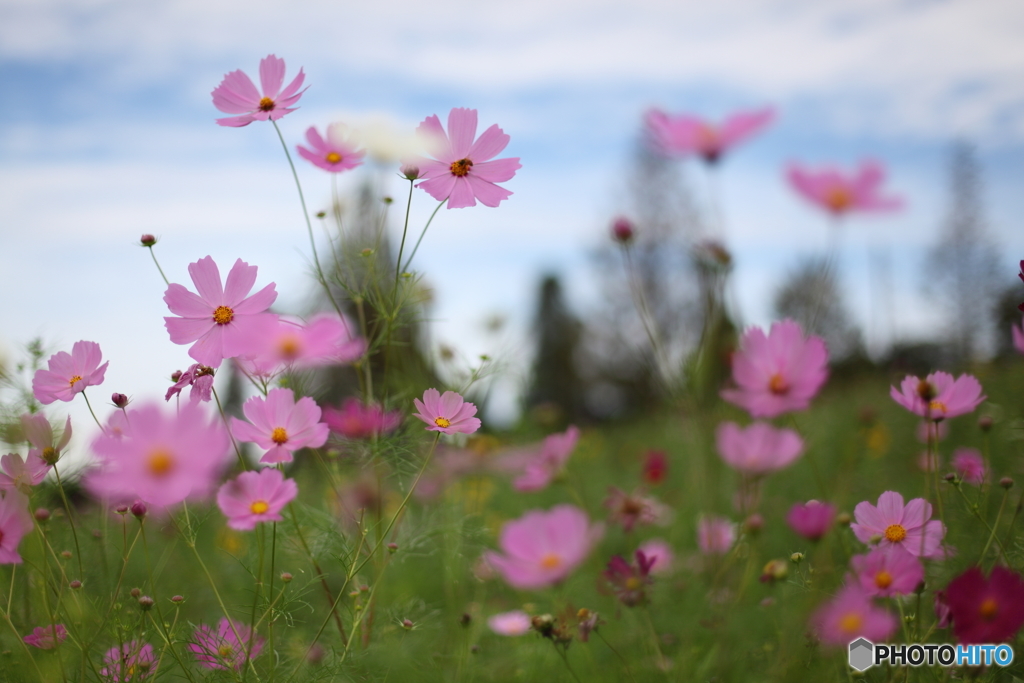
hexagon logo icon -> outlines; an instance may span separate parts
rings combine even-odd
[[[873,654],[874,644],[862,637],[849,644],[849,665],[854,669],[861,672],[869,668],[873,665]]]

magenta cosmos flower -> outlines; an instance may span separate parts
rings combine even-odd
[[[218,506],[228,519],[228,526],[237,530],[253,530],[258,523],[270,521],[282,521],[281,510],[297,496],[298,488],[294,480],[285,478],[279,470],[272,468],[266,468],[258,472],[248,470],[219,488],[217,495]]]
[[[304,91],[300,91],[305,76],[301,68],[298,74],[289,85],[282,90],[285,76],[285,61],[272,54],[260,61],[260,77],[262,94],[247,75],[239,69],[226,74],[222,81],[211,93],[215,107],[221,111],[235,116],[217,119],[218,125],[232,127],[243,127],[254,121],[276,120],[295,110],[292,106],[298,101]]]
[[[796,503],[792,506],[787,516],[786,521],[793,530],[804,538],[813,541],[818,541],[828,532],[834,521],[836,512],[833,505],[812,500],[805,504]]]
[[[579,436],[579,431],[575,426],[571,426],[563,433],[552,434],[545,438],[538,452],[533,453],[531,458],[525,462],[523,474],[514,480],[513,485],[516,490],[524,492],[538,491],[547,487],[551,482],[562,470],[576,446]]]
[[[195,642],[188,644],[189,648],[195,655],[200,664],[210,669],[226,670],[231,669],[240,670],[246,660],[247,649],[249,659],[254,659],[260,652],[264,644],[264,638],[254,635],[249,627],[243,623],[222,618],[219,623],[216,631],[205,625],[201,625],[194,633]]]
[[[723,555],[731,549],[736,539],[736,525],[725,517],[713,516],[702,516],[697,523],[698,545],[702,553],[709,555]]]
[[[502,528],[499,544],[503,553],[487,552],[484,557],[486,562],[504,577],[511,586],[521,589],[535,589],[547,587],[563,580],[584,560],[603,533],[602,525],[591,525],[585,511],[571,505],[559,505],[547,512],[540,510],[529,511],[520,518],[509,522]]]
[[[907,595],[913,593],[924,579],[925,575],[924,568],[919,559],[909,553],[897,544],[876,548],[869,553],[852,557],[850,561],[857,582],[868,596],[889,597],[896,595]]]
[[[260,447],[267,450],[259,462],[268,463],[291,462],[295,451],[308,447],[317,448],[325,443],[329,434],[329,426],[320,422],[321,410],[312,398],[304,397],[295,402],[294,394],[291,389],[277,388],[270,391],[265,398],[260,396],[252,397],[243,404],[243,411],[249,423],[232,417],[232,432],[239,441],[256,443]]]
[[[164,294],[164,300],[171,312],[179,317],[164,317],[165,324],[172,342],[178,344],[193,344],[187,353],[199,363],[215,368],[226,358],[245,355],[253,350],[254,344],[267,334],[277,320],[277,316],[266,312],[278,297],[273,282],[251,296],[247,296],[255,283],[258,268],[238,259],[228,274],[226,284],[222,287],[220,272],[212,257],[208,256],[188,265],[189,272],[198,294],[192,292],[179,284],[171,283]]]
[[[660,539],[651,539],[641,544],[638,550],[647,558],[652,562],[650,569],[651,574],[666,574],[671,572],[673,568],[675,557],[672,548],[664,541]]]
[[[833,600],[820,607],[812,617],[812,622],[821,641],[827,644],[845,647],[853,640],[862,637],[874,642],[884,642],[896,631],[898,624],[896,617],[875,605],[859,585],[850,585],[842,589]]]
[[[924,380],[908,375],[902,382],[898,391],[895,387],[890,387],[890,396],[899,404],[914,413],[931,420],[941,420],[972,412],[987,398],[982,392],[982,387],[975,377],[965,374],[954,380],[951,374],[939,371],[928,375]]]
[[[1011,329],[1012,339],[1014,346],[1020,353],[1024,354],[1024,321],[1019,325],[1011,325]]]
[[[903,200],[898,197],[881,195],[881,187],[885,173],[883,167],[876,162],[864,161],[854,174],[848,176],[836,169],[830,167],[815,171],[808,170],[796,164],[791,164],[787,171],[787,177],[791,185],[801,196],[836,216],[856,211],[865,212],[875,212],[895,210],[903,207]]]
[[[210,367],[197,363],[192,365],[184,372],[177,372],[171,377],[178,376],[177,380],[167,391],[165,395],[165,401],[169,401],[171,397],[176,396],[187,386],[191,386],[189,397],[190,402],[205,401],[211,401],[215,370]]]
[[[297,150],[300,156],[322,169],[336,173],[352,169],[362,164],[367,151],[359,149],[347,126],[342,123],[334,123],[327,126],[325,138],[312,126],[306,131],[306,136],[310,149],[297,144]]]
[[[398,411],[385,412],[379,405],[363,405],[357,398],[347,398],[339,409],[328,407],[323,408],[323,419],[332,432],[349,439],[365,439],[377,434],[389,433],[398,427],[402,421],[402,414]]]
[[[35,627],[29,635],[23,637],[23,641],[27,644],[37,648],[47,650],[55,648],[61,643],[65,641],[68,635],[66,628],[63,624],[55,624]]]
[[[750,475],[760,475],[786,467],[796,460],[802,454],[804,447],[803,439],[794,431],[789,429],[777,429],[766,423],[756,422],[744,428],[732,422],[721,423],[716,432],[717,448],[721,457],[728,465],[742,473]]]
[[[231,455],[228,435],[222,423],[197,403],[184,405],[177,409],[162,404],[150,403],[131,409],[116,422],[117,429],[109,429],[92,443],[92,450],[99,460],[97,468],[86,476],[87,487],[101,497],[132,500],[136,498],[155,506],[169,506],[190,498],[204,498],[209,495]]]
[[[1016,573],[1006,567],[995,566],[987,580],[979,567],[973,567],[951,581],[945,591],[945,597],[953,624],[954,634],[960,643],[996,643],[1011,640],[1024,624],[1024,580]]]
[[[646,602],[646,589],[653,581],[650,575],[655,561],[654,557],[648,558],[641,550],[637,550],[635,554],[636,564],[628,563],[620,556],[616,555],[609,562],[603,576],[618,599],[629,608]]]
[[[513,611],[491,615],[487,620],[488,625],[493,632],[499,635],[508,636],[519,636],[529,632],[532,627],[531,619],[529,615],[520,610],[513,610]]]
[[[609,510],[608,519],[610,523],[621,525],[624,531],[629,532],[638,524],[647,525],[666,525],[672,517],[672,510],[652,496],[645,496],[643,488],[637,488],[630,495],[617,487],[608,487],[609,495],[602,504]]]
[[[791,320],[773,323],[767,337],[759,327],[750,328],[742,337],[739,350],[732,356],[732,377],[738,388],[722,390],[721,394],[724,399],[745,409],[755,418],[771,418],[787,412],[805,410],[828,377],[828,354],[824,341],[818,336],[805,337],[799,324]]]
[[[38,369],[33,378],[33,394],[40,403],[47,405],[58,400],[68,402],[74,399],[75,394],[82,392],[86,387],[102,384],[109,361],[100,365],[102,355],[99,345],[95,342],[82,340],[75,343],[71,354],[61,351],[51,356],[47,361],[48,369]]]
[[[429,116],[416,129],[437,160],[421,158],[416,161],[421,181],[417,185],[437,200],[448,200],[447,207],[451,209],[475,206],[478,199],[485,206],[496,207],[502,201],[511,196],[512,192],[495,184],[510,180],[521,166],[518,158],[493,159],[507,146],[510,139],[497,124],[492,125],[477,139],[477,109],[453,108],[449,114],[447,135],[436,115]]]
[[[720,124],[715,124],[687,114],[670,115],[659,109],[650,109],[644,116],[645,131],[654,150],[668,157],[682,157],[699,154],[708,164],[717,162],[725,151],[760,131],[774,120],[776,114],[772,108],[766,108],[761,110],[735,113],[727,118]]]
[[[981,454],[978,450],[971,448],[959,448],[954,451],[952,461],[952,465],[958,475],[964,482],[974,485],[979,485],[984,482],[987,474],[984,460]]]
[[[140,681],[154,673],[153,668],[156,661],[153,651],[152,645],[133,640],[123,643],[120,647],[116,646],[109,649],[104,656],[103,662],[105,666],[99,673],[112,683],[124,683]]]
[[[413,399],[414,404],[418,412],[413,415],[429,425],[427,430],[451,434],[460,433],[471,434],[477,431],[481,425],[481,421],[474,416],[477,411],[476,405],[464,401],[463,397],[456,392],[446,391],[442,396],[436,389],[432,388],[424,391],[423,400]]]
[[[28,511],[28,498],[16,490],[7,490],[0,499],[0,564],[20,564],[22,559],[17,550],[22,538],[33,530],[33,520]]]
[[[854,509],[855,523],[851,524],[851,528],[858,539],[865,543],[871,543],[878,538],[880,546],[900,545],[911,554],[920,557],[940,557],[944,555],[941,543],[946,531],[941,521],[931,520],[932,505],[922,498],[913,499],[905,506],[902,494],[892,491],[886,491],[879,497],[877,507],[865,501],[858,504]]]

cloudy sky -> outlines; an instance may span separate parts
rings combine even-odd
[[[0,74],[7,100],[0,112],[0,273],[0,343],[10,359],[28,339],[41,335],[55,351],[82,339],[98,340],[111,364],[100,402],[114,389],[141,398],[161,395],[169,373],[190,363],[185,348],[169,344],[162,324],[164,284],[136,240],[143,231],[159,235],[161,261],[171,280],[187,283],[186,264],[210,254],[226,269],[238,257],[260,267],[259,283],[278,282],[280,310],[298,310],[309,293],[307,239],[293,184],[272,128],[263,123],[232,130],[215,126],[210,92],[228,70],[256,71],[260,59],[272,52],[288,61],[289,77],[302,66],[309,86],[298,111],[280,121],[286,138],[294,145],[308,126],[386,116],[409,131],[426,116],[458,106],[478,108],[481,126],[498,123],[512,139],[504,155],[521,157],[523,167],[507,187],[516,193],[499,207],[442,211],[416,261],[437,293],[433,338],[457,345],[468,359],[484,351],[524,363],[521,341],[541,273],[561,273],[572,301],[582,309],[593,302],[591,251],[606,238],[609,219],[622,208],[631,149],[642,113],[651,106],[718,119],[734,110],[772,105],[780,112],[776,125],[726,159],[720,181],[730,243],[737,254],[736,294],[746,323],[768,324],[772,289],[801,257],[825,252],[827,221],[788,189],[780,171],[789,161],[850,166],[867,157],[889,166],[887,187],[907,198],[901,214],[850,220],[843,238],[843,276],[854,308],[876,341],[925,334],[938,323],[922,290],[921,259],[935,239],[945,211],[947,160],[952,139],[969,139],[979,146],[989,227],[1004,251],[1008,283],[1024,248],[1024,49],[1024,15],[1017,0],[736,0],[704,1],[530,0],[502,4],[464,0],[355,2],[231,0],[0,0]],[[868,252],[889,260],[893,272],[896,330],[871,324],[863,270]],[[312,210],[327,206],[330,186],[324,173],[306,163],[299,170]],[[500,341],[485,336],[482,322],[495,312],[507,316],[511,327]],[[435,202],[418,190],[412,224],[420,226]],[[342,181],[343,189],[354,187],[372,172],[363,168]],[[402,187],[389,170],[377,175],[397,197]],[[700,167],[687,168],[696,193],[703,187]]]

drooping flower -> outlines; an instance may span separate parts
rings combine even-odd
[[[876,607],[868,596],[859,585],[854,584],[842,588],[834,599],[820,607],[812,617],[812,623],[821,641],[829,645],[847,647],[849,643],[859,637],[863,637],[873,642],[883,642],[896,631],[898,624],[896,617],[883,609]]]
[[[51,467],[35,452],[31,450],[24,460],[20,454],[10,453],[0,457],[0,490],[19,490],[26,494],[32,486],[36,486],[44,480]]]
[[[363,355],[367,348],[366,341],[353,333],[351,323],[344,318],[331,314],[321,314],[314,317],[306,324],[281,319],[258,344],[253,355],[235,360],[248,375],[268,379],[288,368],[305,368],[325,365],[350,363]]]
[[[228,526],[237,530],[253,530],[258,523],[270,521],[283,521],[280,511],[298,494],[298,487],[294,479],[285,479],[283,474],[275,468],[266,468],[259,471],[242,472],[239,476],[221,486],[217,494],[217,504],[228,520]]]
[[[756,422],[744,428],[732,422],[726,422],[719,425],[716,432],[716,443],[719,454],[726,463],[741,473],[756,476],[787,467],[802,454],[804,447],[803,439],[794,431],[789,429],[777,429],[766,423]]]
[[[565,432],[550,435],[545,438],[540,448],[525,464],[523,474],[514,480],[513,485],[518,491],[527,492],[542,490],[548,486],[551,482],[562,470],[576,446],[579,436],[579,430],[574,426],[570,426]]]
[[[102,384],[109,361],[101,365],[102,355],[99,345],[95,342],[82,340],[75,343],[71,354],[61,351],[51,356],[47,362],[48,369],[38,369],[33,378],[33,394],[40,403],[47,405],[58,400],[68,402],[74,399],[75,394],[84,391],[86,387]]]
[[[761,110],[734,113],[718,125],[688,114],[670,115],[659,109],[649,109],[644,116],[645,132],[654,151],[670,157],[701,156],[707,163],[712,164],[719,160],[725,151],[753,135],[771,123],[775,117],[774,109],[769,107]]]
[[[255,659],[264,645],[264,638],[254,634],[248,626],[242,622],[221,618],[216,631],[206,625],[201,625],[194,633],[195,642],[189,644],[188,648],[194,653],[198,662],[207,668],[221,670],[240,670],[246,660],[247,649],[249,659]]]
[[[235,116],[217,119],[218,125],[230,127],[243,127],[254,121],[276,120],[297,109],[292,106],[296,104],[304,91],[299,90],[303,84],[305,76],[302,69],[289,85],[282,90],[285,74],[285,61],[272,54],[260,61],[260,77],[262,94],[248,76],[239,69],[226,74],[222,81],[211,93],[215,107],[221,111]]]
[[[166,391],[165,400],[169,401],[172,396],[178,395],[187,386],[192,386],[189,396],[190,402],[204,401],[209,402],[212,398],[215,370],[210,367],[197,363],[192,365],[184,372],[175,374],[179,379]]]
[[[23,641],[27,644],[40,649],[48,650],[56,647],[67,639],[68,634],[64,624],[52,624],[54,625],[39,626],[35,627],[29,635],[23,637]]]
[[[1006,567],[995,566],[987,579],[980,568],[975,566],[952,580],[945,590],[945,598],[949,608],[955,636],[960,643],[996,643],[1011,640],[1024,624],[1024,581],[1019,574]]]
[[[349,439],[364,439],[369,438],[376,434],[383,434],[391,432],[401,424],[403,418],[400,411],[391,411],[385,412],[381,406],[374,404],[365,406],[357,398],[347,398],[340,408],[323,407],[323,420],[333,432]]]
[[[983,483],[987,475],[984,459],[978,450],[971,448],[958,448],[953,452],[952,464],[959,478],[968,484],[979,485]]]
[[[852,212],[877,212],[897,210],[903,207],[903,199],[897,196],[886,196],[882,194],[881,188],[885,175],[884,167],[875,162],[865,160],[854,174],[847,175],[835,168],[827,167],[817,171],[812,171],[792,163],[787,170],[787,177],[791,185],[799,194],[812,203],[837,216]]]
[[[731,549],[736,539],[736,525],[727,518],[713,515],[705,515],[700,518],[697,525],[698,539],[698,545],[702,553],[709,555],[723,555]]]
[[[773,324],[767,336],[759,327],[750,328],[742,337],[739,350],[732,356],[732,376],[738,388],[722,390],[721,394],[724,399],[746,409],[754,418],[771,418],[790,411],[804,410],[827,379],[828,354],[823,340],[815,335],[805,338],[799,324],[790,319]]]
[[[851,524],[851,528],[858,539],[867,544],[878,538],[880,547],[899,544],[910,554],[920,557],[940,557],[944,554],[941,543],[946,531],[941,521],[931,519],[933,506],[923,498],[915,498],[905,505],[902,495],[893,491],[887,491],[879,496],[877,507],[866,501],[859,503],[854,509],[855,523]]]
[[[910,411],[927,419],[938,421],[972,412],[987,398],[982,392],[982,387],[976,378],[970,375],[964,374],[954,380],[951,374],[939,371],[928,375],[924,380],[908,375],[901,383],[899,391],[894,387],[890,387],[890,395],[896,402]]]
[[[56,463],[59,459],[62,451],[70,441],[72,434],[72,429],[70,415],[66,419],[65,426],[60,438],[56,439],[50,422],[43,414],[23,414],[20,419],[25,437],[31,446],[29,453],[29,459],[35,454],[48,464]]]
[[[571,505],[559,505],[549,511],[537,510],[529,511],[518,519],[508,522],[502,529],[499,542],[502,552],[487,552],[484,556],[487,563],[502,575],[511,586],[522,589],[536,589],[546,587],[562,581],[584,560],[603,533],[602,525],[591,525],[585,511]]]
[[[787,523],[795,532],[811,541],[817,541],[825,535],[832,526],[836,514],[835,507],[827,503],[812,500],[805,504],[796,503],[792,506],[787,516]]]
[[[628,563],[620,556],[616,555],[609,562],[603,575],[618,598],[626,607],[632,607],[646,602],[646,589],[653,581],[650,576],[654,562],[654,558],[648,558],[641,550],[637,550],[635,554],[636,564]]]
[[[476,139],[477,109],[453,108],[449,114],[447,135],[436,115],[428,116],[416,130],[426,141],[436,159],[421,158],[417,160],[421,181],[417,185],[438,201],[448,200],[447,207],[451,209],[475,206],[477,199],[486,206],[495,207],[502,201],[511,196],[512,192],[495,184],[510,180],[521,166],[518,158],[493,159],[507,146],[510,139],[495,123]]]
[[[1024,354],[1024,321],[1019,325],[1011,325],[1012,338],[1014,346],[1020,353]]]
[[[318,167],[331,172],[337,173],[354,168],[362,164],[366,154],[365,150],[359,149],[354,136],[350,135],[350,129],[344,123],[331,123],[326,130],[326,137],[322,137],[315,127],[311,126],[306,132],[306,136],[310,149],[297,144],[298,154]]]
[[[638,549],[652,562],[650,569],[651,574],[666,574],[671,573],[674,563],[674,553],[671,547],[664,541],[660,539],[651,539],[641,544]]]
[[[463,397],[454,391],[446,391],[442,396],[434,387],[424,391],[423,400],[413,399],[414,404],[418,412],[413,415],[429,425],[426,431],[434,431],[449,434],[461,433],[472,434],[480,428],[482,422],[474,416],[477,411],[476,405],[464,401]]]
[[[664,451],[654,450],[650,450],[645,457],[643,467],[643,478],[646,483],[653,485],[660,484],[668,475],[668,460],[667,455]]]
[[[603,504],[609,511],[608,519],[610,523],[621,525],[624,531],[629,532],[638,524],[645,525],[663,525],[668,523],[672,516],[672,510],[653,497],[644,495],[643,489],[636,489],[630,495],[617,487],[608,487],[609,494]]]
[[[33,530],[33,520],[28,510],[28,498],[16,490],[7,490],[0,499],[0,564],[22,564],[22,559],[17,550],[22,538]]]
[[[243,403],[243,411],[249,423],[232,417],[232,432],[239,441],[256,443],[259,447],[267,450],[259,462],[266,463],[291,462],[295,451],[308,447],[317,448],[325,443],[329,434],[329,427],[320,421],[322,411],[311,397],[302,397],[297,402],[291,389],[277,388],[271,390],[266,397],[255,396]]]
[[[913,593],[925,577],[924,568],[919,559],[898,545],[890,545],[886,547],[877,547],[867,554],[853,556],[850,561],[857,582],[868,596],[889,597],[896,595],[907,595]]]
[[[133,640],[119,646],[111,647],[104,656],[103,662],[105,666],[100,671],[101,676],[112,683],[127,683],[143,680],[151,674],[156,661],[151,644]]]
[[[488,625],[493,632],[499,635],[510,636],[517,636],[522,635],[530,631],[531,627],[531,619],[529,615],[520,610],[513,610],[513,611],[491,615],[487,620]]]
[[[255,344],[269,333],[277,319],[277,315],[266,312],[278,297],[274,282],[248,297],[256,279],[258,267],[237,259],[228,275],[226,284],[222,287],[220,272],[212,257],[208,256],[188,265],[189,272],[198,294],[192,292],[176,282],[169,285],[163,297],[171,312],[179,317],[165,317],[165,326],[174,344],[191,344],[188,354],[201,364],[217,368],[223,359],[246,355],[252,351]]]

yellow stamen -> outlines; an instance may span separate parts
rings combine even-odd
[[[450,427],[451,423],[447,418],[441,417],[437,417],[434,421],[435,425],[442,428],[446,428]]]
[[[271,435],[271,439],[274,443],[279,445],[287,442],[289,438],[285,429],[281,427],[277,427],[273,429]]]
[[[259,103],[259,110],[265,112],[274,110],[275,106],[275,101],[268,97],[262,97]]]
[[[257,500],[252,503],[250,507],[252,514],[262,514],[266,512],[269,508],[269,504],[262,500]]]
[[[780,373],[775,373],[770,377],[768,389],[771,393],[777,395],[783,395],[787,393],[790,388],[787,381],[782,377]]]
[[[998,602],[994,598],[990,597],[982,602],[979,608],[979,614],[985,619],[990,621],[995,618],[999,610]]]
[[[840,212],[850,207],[853,202],[853,197],[847,189],[842,187],[834,187],[825,192],[825,202],[833,211]]]
[[[881,570],[875,576],[875,583],[878,588],[883,590],[889,587],[893,581],[892,575],[887,570]]]
[[[214,310],[213,319],[217,324],[222,325],[228,324],[233,320],[234,314],[233,310],[231,308],[224,306],[219,306]]]
[[[72,387],[78,382],[82,380],[83,379],[80,375],[75,375],[70,378],[69,383]]]
[[[342,161],[342,157],[338,152],[331,151],[326,155],[325,159],[328,163],[333,164],[337,164]]]
[[[146,464],[150,473],[157,478],[161,478],[167,475],[174,469],[175,463],[174,457],[169,451],[158,449],[151,452],[147,459]]]
[[[930,401],[929,406],[929,410],[933,415],[938,414],[944,415],[947,411],[947,406],[943,402],[937,401]]]
[[[624,585],[627,590],[634,591],[639,589],[643,587],[643,582],[638,577],[632,576],[627,578]]]
[[[462,177],[466,176],[473,165],[473,163],[468,157],[460,160],[452,162],[450,166],[450,170],[452,174],[458,177]]]
[[[907,532],[905,528],[898,524],[892,524],[885,529],[884,534],[885,539],[893,543],[897,543],[902,541],[907,537]]]
[[[301,350],[301,345],[298,339],[289,336],[280,340],[278,347],[278,350],[281,356],[288,359],[295,359],[299,354]]]
[[[852,636],[858,634],[863,624],[863,617],[854,611],[843,616],[839,622],[839,629],[844,632]]]
[[[562,559],[557,555],[553,553],[549,553],[544,555],[539,564],[542,569],[551,570],[558,568],[562,563]]]
[[[227,644],[224,644],[219,647],[217,651],[219,656],[223,658],[227,658],[233,656],[233,647]]]

